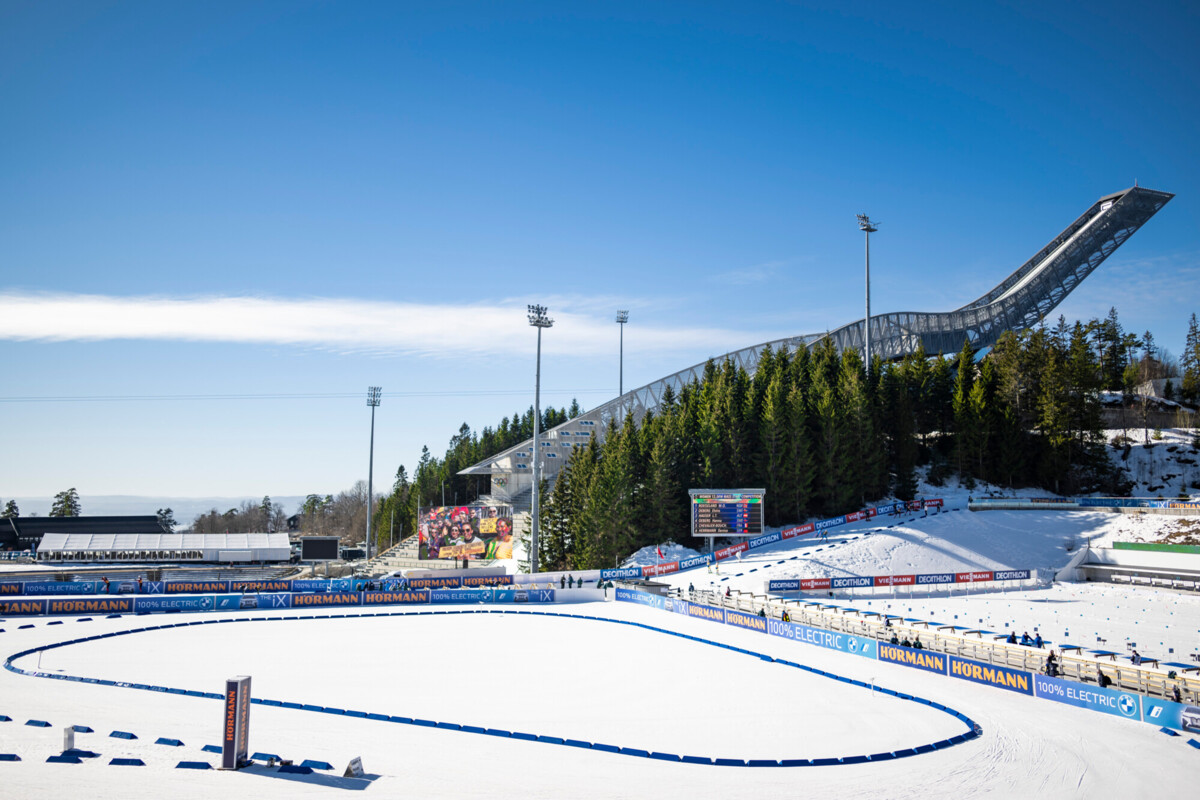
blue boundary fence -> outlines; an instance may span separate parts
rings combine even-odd
[[[150,626],[71,639],[27,649],[11,655],[5,661],[5,669],[21,675],[217,700],[224,700],[221,693],[53,673],[24,670],[13,664],[15,660],[46,651],[109,638],[180,627],[241,622],[269,622],[380,616],[410,616],[468,614],[522,614],[627,625],[720,648],[841,682],[873,690],[902,700],[928,706],[956,718],[965,725],[964,732],[939,741],[881,753],[820,758],[750,759],[682,755],[566,738],[453,723],[263,698],[252,698],[253,703],[265,706],[446,730],[586,749],[620,755],[689,764],[746,767],[788,767],[845,765],[904,758],[943,749],[978,738],[982,729],[966,715],[940,703],[846,677],[795,662],[775,658],[767,654],[634,621],[565,613],[472,608],[457,610],[428,610],[404,612],[368,612],[280,617],[252,617],[209,619]]]

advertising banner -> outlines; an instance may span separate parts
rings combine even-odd
[[[748,542],[744,541],[738,543],[715,551],[714,555],[716,560],[723,560],[733,556],[737,553],[747,551],[749,548]]]
[[[1033,674],[1027,671],[1013,669],[962,658],[957,656],[949,655],[949,674],[954,677],[1028,695],[1033,695]]]
[[[996,571],[992,573],[993,577],[992,579],[996,581],[1021,580],[1026,580],[1031,578],[1031,570],[1009,570],[1007,571]]]
[[[874,587],[874,578],[867,576],[839,576],[831,579],[831,588]]]
[[[844,524],[846,521],[846,516],[841,516],[818,521],[815,524],[815,529],[820,530]]]
[[[939,508],[943,507],[943,498],[932,498],[924,501],[925,507],[932,507]]]
[[[650,577],[678,572],[680,567],[679,561],[652,565],[643,568],[643,573],[644,577]]]
[[[724,609],[692,603],[689,603],[687,611],[689,617],[698,618],[721,623],[724,623]]]
[[[353,589],[350,579],[296,579],[291,581],[291,589],[292,593],[307,592],[345,592]]]
[[[255,609],[260,608],[257,595],[231,594],[224,595],[217,595],[213,597],[213,609],[220,611],[248,609]]]
[[[226,680],[221,770],[238,770],[248,758],[249,713],[251,702],[251,678],[247,676],[240,676]]]
[[[916,575],[890,575],[888,576],[875,576],[874,581],[874,586],[911,586],[915,584]]]
[[[1158,698],[1143,696],[1142,702],[1143,722],[1150,723],[1192,733],[1200,733],[1200,706],[1182,704]]]
[[[679,561],[680,571],[685,570],[702,565],[710,563],[714,560],[712,554],[704,554],[683,559]]]
[[[989,571],[979,571],[975,572],[955,573],[955,582],[961,583],[982,582],[993,581],[993,573]]]
[[[423,560],[436,559],[508,559],[512,557],[513,520],[511,507],[485,506],[476,505],[426,508],[419,510],[419,558]]]
[[[46,613],[46,605],[48,601],[44,599],[23,599],[21,600],[0,600],[0,615],[9,616],[42,615]]]
[[[768,581],[768,592],[798,591],[802,588],[800,579],[776,579]]]
[[[430,602],[430,592],[422,590],[417,591],[409,590],[402,590],[398,591],[388,591],[366,592],[362,595],[364,605],[395,604],[425,604]]]
[[[916,585],[926,585],[951,584],[955,582],[955,575],[952,573],[942,573],[940,574],[922,574],[916,575]]]
[[[941,674],[946,674],[947,655],[924,650],[882,643],[878,643],[877,658],[882,661],[886,661]]]
[[[513,575],[497,575],[495,576],[464,576],[463,581],[463,587],[476,587],[509,585],[513,584]]]
[[[808,644],[874,659],[876,655],[876,642],[869,638],[860,637],[840,632],[772,619],[767,619],[767,630],[769,634]]]
[[[631,568],[609,569],[604,569],[600,570],[600,580],[605,581],[618,580],[642,577],[642,571],[640,567],[629,567]]]
[[[725,609],[725,624],[756,631],[762,633],[767,633],[767,619],[754,614]]]
[[[243,581],[230,581],[229,590],[234,592],[251,593],[264,593],[287,592],[293,591],[292,582],[288,580],[262,580],[252,581],[247,580]]]
[[[460,588],[463,580],[459,577],[428,577],[426,578],[413,578],[408,580],[408,587],[414,589],[441,589]]]
[[[748,543],[749,548],[756,548],[777,542],[781,540],[781,533],[777,532],[772,533],[768,533],[750,540]]]
[[[135,597],[98,597],[96,598],[64,599],[51,599],[47,601],[47,613],[54,614],[74,615],[93,614],[132,613],[134,609]]]
[[[229,591],[229,581],[169,581],[165,583],[165,594],[210,594],[225,593]]]
[[[178,611],[195,612],[212,610],[214,605],[212,596],[182,597],[155,597],[137,597],[134,602],[134,611],[139,613],[144,612],[153,613],[157,612]]]
[[[800,589],[804,591],[831,589],[831,578],[808,578],[800,580]]]
[[[1033,674],[1036,695],[1040,698],[1101,712],[1128,719],[1139,720],[1141,709],[1137,695],[1056,678]]]
[[[428,594],[430,603],[481,603],[491,598],[491,592],[486,590],[440,589],[432,589]]]
[[[333,592],[310,594],[293,593],[291,595],[292,608],[308,607],[349,606],[360,605],[362,596],[358,593],[342,592]]]
[[[95,592],[95,585],[93,581],[79,582],[66,581],[62,582],[54,581],[50,582],[24,582],[24,594],[32,596],[55,595],[67,595],[90,594]]]
[[[781,538],[787,539],[811,533],[815,530],[815,526],[812,522],[801,525],[788,528],[781,531]]]
[[[285,609],[291,607],[291,593],[261,593],[254,596],[257,598],[257,607],[263,609]]]
[[[665,609],[665,605],[664,598],[658,595],[628,589],[621,587],[617,587],[615,597],[616,601],[635,603],[659,609]]]

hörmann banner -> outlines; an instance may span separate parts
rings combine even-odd
[[[134,613],[135,597],[97,597],[95,598],[61,599],[51,599],[47,601],[49,614],[77,615],[90,614]]]
[[[933,652],[928,650],[911,648],[896,645],[880,643],[877,649],[877,659],[941,674],[946,674],[947,655]]]
[[[249,751],[248,744],[249,714],[251,702],[251,679],[248,675],[227,679],[225,690],[223,737],[221,770],[238,770],[247,759]]]
[[[1028,695],[1033,695],[1033,685],[1032,674],[1028,672],[962,658],[957,656],[949,655],[949,676],[984,684]]]

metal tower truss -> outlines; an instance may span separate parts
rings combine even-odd
[[[993,345],[1004,331],[1032,328],[1042,321],[1070,292],[1175,195],[1134,187],[1102,198],[1000,284],[973,302],[950,312],[896,312],[869,317],[872,354],[890,361],[917,351],[920,344],[928,354],[957,352],[967,339],[975,350]],[[539,443],[544,477],[551,480],[564,465],[574,446],[585,443],[588,437],[603,437],[610,423],[619,424],[630,413],[637,421],[658,407],[668,386],[677,397],[685,384],[702,379],[705,364],[701,363],[630,391],[544,433]],[[494,498],[508,500],[528,493],[532,485],[532,439],[460,471],[464,475],[493,475],[492,492]],[[863,321],[859,320],[829,332],[795,336],[745,348],[714,359],[719,364],[727,360],[753,375],[764,349],[810,347],[828,336],[838,350],[863,348]]]

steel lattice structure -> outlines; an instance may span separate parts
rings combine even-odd
[[[869,317],[872,355],[888,360],[899,359],[923,347],[930,354],[957,352],[967,339],[975,350],[993,345],[1004,331],[1032,328],[1042,321],[1070,292],[1175,195],[1136,186],[1099,199],[1059,235],[993,289],[971,303],[950,312],[896,312]],[[668,386],[677,395],[686,384],[702,379],[705,364],[701,363],[630,391],[546,432],[540,442],[544,478],[552,479],[565,463],[573,447],[591,436],[602,437],[610,422],[620,423],[629,413],[638,421],[648,412],[657,409]],[[492,475],[492,496],[510,502],[530,492],[532,484],[532,439],[460,471],[462,475]],[[828,337],[839,351],[849,348],[863,350],[864,322],[860,320],[828,332],[790,337],[745,348],[714,359],[718,364],[728,360],[753,375],[764,349],[808,347]]]

